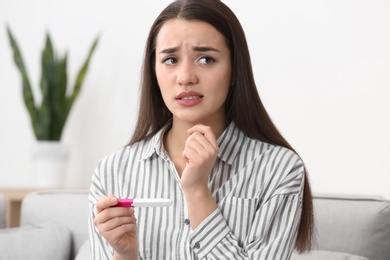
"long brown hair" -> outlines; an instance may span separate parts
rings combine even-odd
[[[172,115],[164,103],[157,81],[155,73],[155,55],[156,39],[160,29],[167,20],[179,19],[203,21],[210,24],[223,34],[231,51],[232,73],[232,83],[228,97],[225,104],[226,118],[227,123],[233,121],[238,128],[245,133],[248,137],[294,150],[280,133],[272,121],[262,103],[255,84],[249,52],[244,31],[239,21],[233,12],[223,3],[219,0],[177,0],[166,7],[157,18],[151,28],[147,41],[143,66],[140,103],[138,119],[133,136],[129,144],[148,138],[156,133],[172,119]],[[314,224],[312,197],[308,178],[306,173],[305,176],[302,212],[299,230],[295,246],[298,252],[302,252],[310,250],[313,242]]]

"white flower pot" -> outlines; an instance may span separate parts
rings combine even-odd
[[[33,145],[32,152],[32,173],[33,185],[36,187],[62,187],[64,186],[66,174],[70,151],[69,147],[57,141],[38,141]]]

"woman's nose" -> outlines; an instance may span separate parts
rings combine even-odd
[[[183,85],[185,86],[195,84],[198,82],[198,78],[196,72],[196,68],[193,67],[196,65],[194,65],[189,62],[182,62],[179,67],[178,65],[177,76],[177,82],[179,85]]]

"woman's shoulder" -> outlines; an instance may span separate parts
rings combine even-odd
[[[138,157],[140,158],[146,154],[151,150],[153,150],[152,144],[151,143],[151,139],[146,139],[135,143],[126,145],[108,154],[101,159],[101,162],[120,162],[126,159],[131,157],[131,158],[135,159]]]
[[[252,158],[260,158],[264,159],[265,157],[268,161],[273,162],[282,161],[298,163],[302,163],[299,155],[294,151],[286,147],[270,143],[255,139],[248,138],[246,147],[243,151],[249,154],[252,154]]]
[[[301,160],[298,154],[292,150],[286,147],[270,143],[266,141],[260,140],[260,138],[256,138],[250,137],[232,123],[229,126],[220,140],[221,155],[228,154],[224,157],[227,157],[230,162],[232,158],[237,158],[243,159],[246,161],[261,160],[264,162],[276,162],[280,160],[288,160],[298,162]]]

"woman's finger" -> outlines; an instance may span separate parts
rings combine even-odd
[[[118,198],[113,195],[111,195],[107,197],[99,200],[96,204],[97,213],[99,213],[105,209],[116,205],[118,202]]]
[[[103,223],[99,225],[98,229],[101,234],[106,233],[119,228],[123,230],[122,226],[134,225],[136,224],[136,220],[134,216],[120,216],[122,217],[118,217],[112,218]]]
[[[191,135],[196,132],[197,132],[203,135],[214,148],[218,148],[217,140],[211,127],[203,125],[196,125],[186,131]]]

